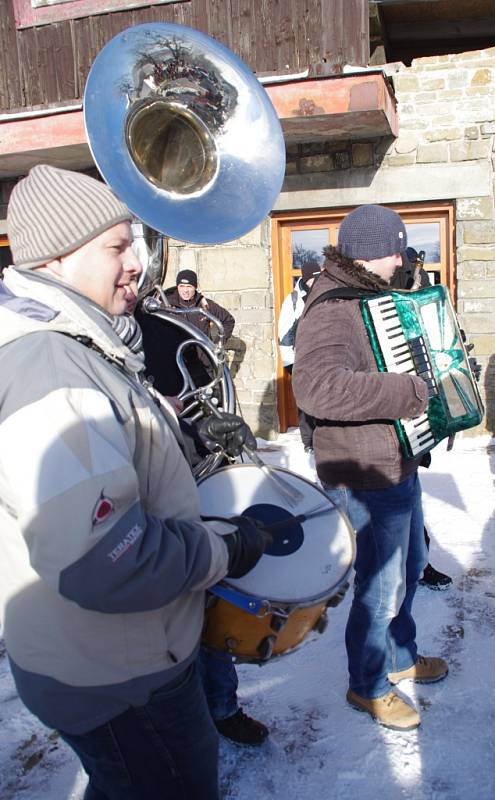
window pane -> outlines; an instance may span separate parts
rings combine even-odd
[[[325,260],[322,251],[329,243],[329,233],[328,228],[317,228],[319,229],[301,230],[292,230],[292,265],[293,269],[299,269],[304,262],[308,260],[316,260],[321,266]]]
[[[440,244],[440,224],[437,222],[430,222],[426,223],[406,223],[406,227],[408,240],[408,246],[414,248],[418,253],[422,250],[425,251],[424,261],[428,264],[435,264],[441,262]]]

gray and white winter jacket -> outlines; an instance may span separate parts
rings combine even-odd
[[[295,358],[295,338],[296,324],[304,310],[305,304],[304,300],[307,294],[307,288],[300,277],[296,283],[293,291],[286,296],[281,306],[278,323],[278,338],[281,357],[283,366],[286,367],[293,365]]]
[[[145,704],[151,692],[177,676],[195,657],[203,621],[204,589],[221,579],[227,571],[227,547],[220,536],[234,529],[225,523],[201,523],[197,489],[181,447],[182,439],[174,412],[162,397],[152,395],[137,379],[143,360],[130,351],[88,299],[40,274],[8,268],[0,287],[0,522],[2,549],[0,572],[0,609],[5,641],[18,691],[25,704],[47,725],[75,734],[89,731],[132,706]]]

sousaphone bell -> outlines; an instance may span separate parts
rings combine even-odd
[[[224,46],[206,35],[188,27],[165,23],[152,23],[128,28],[109,41],[98,54],[89,73],[84,95],[84,116],[88,141],[98,169],[113,190],[140,220],[171,237],[191,243],[212,244],[233,240],[250,231],[266,217],[281,189],[285,168],[285,146],[279,120],[266,92],[246,65]]]

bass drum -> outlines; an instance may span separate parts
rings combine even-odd
[[[202,516],[206,517],[244,515],[262,521],[273,533],[273,542],[253,569],[242,578],[225,580],[212,590],[207,609],[203,645],[229,652],[238,660],[259,663],[292,651],[301,644],[312,631],[322,632],[326,624],[326,608],[339,603],[348,587],[347,580],[352,569],[355,551],[354,534],[349,520],[329,499],[322,489],[297,474],[282,469],[269,467],[270,472],[277,473],[302,496],[299,504],[290,510],[283,506],[272,481],[255,464],[240,464],[220,469],[198,481]]]

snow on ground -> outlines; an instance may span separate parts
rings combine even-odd
[[[441,655],[451,663],[447,680],[430,686],[403,683],[400,690],[420,709],[422,727],[406,734],[389,731],[346,705],[347,674],[343,638],[351,592],[338,608],[329,610],[330,623],[325,633],[291,654],[260,667],[253,665],[239,665],[241,702],[246,710],[269,725],[272,736],[261,748],[239,748],[225,741],[220,745],[222,800],[250,800],[254,797],[285,800],[495,800],[495,671],[493,664],[495,621],[495,533],[493,471],[495,467],[495,447],[492,439],[459,439],[449,454],[442,445],[434,451],[431,469],[421,471],[427,522],[432,534],[431,562],[454,577],[454,587],[442,593],[420,587],[414,603],[420,653]],[[86,780],[74,756],[59,739],[24,710],[17,697],[0,644],[0,798],[8,800],[82,800]],[[266,463],[282,466],[314,480],[313,459],[303,453],[296,430],[271,443],[260,441],[260,455]]]

